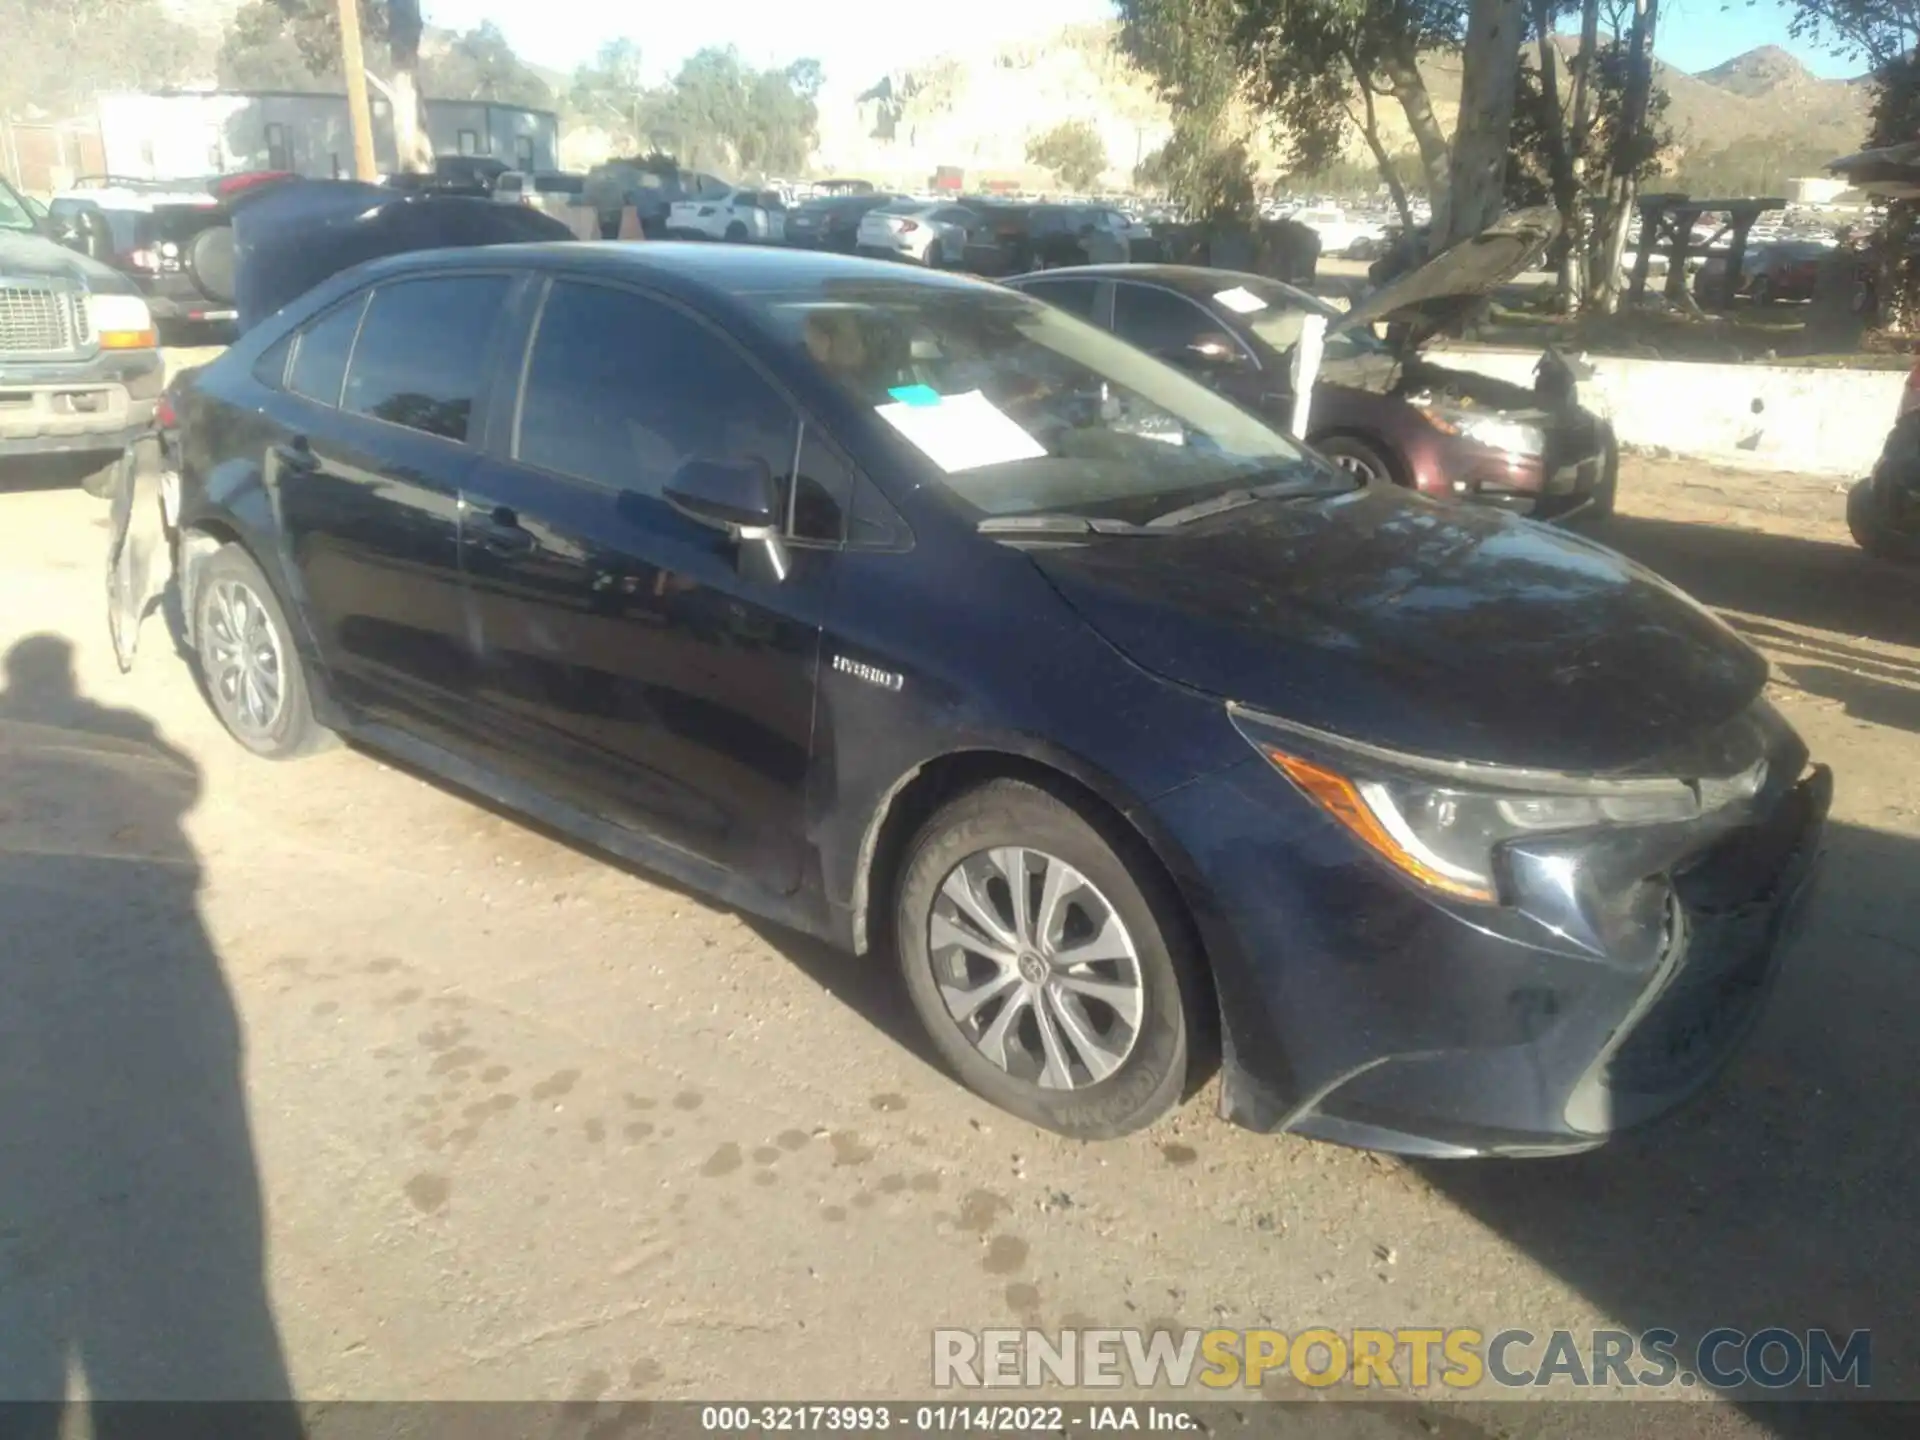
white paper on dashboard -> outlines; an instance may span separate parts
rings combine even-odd
[[[942,397],[934,404],[892,403],[876,407],[876,412],[945,472],[951,473],[1018,460],[1044,458],[1048,451],[978,390]]]
[[[1268,308],[1267,302],[1242,286],[1237,286],[1215,293],[1212,298],[1217,302],[1238,313],[1249,314]]]

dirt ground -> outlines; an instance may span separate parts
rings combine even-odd
[[[1774,659],[1778,700],[1839,779],[1829,865],[1775,1006],[1723,1083],[1682,1115],[1596,1154],[1566,1160],[1413,1164],[1225,1125],[1211,1087],[1147,1135],[1090,1147],[1039,1134],[972,1099],[932,1064],[892,975],[612,864],[351,748],[285,766],[252,760],[223,735],[156,620],[132,675],[117,673],[103,620],[104,505],[26,474],[0,485],[0,1399],[60,1394],[71,1369],[96,1396],[249,1395],[325,1398],[899,1397],[929,1394],[929,1331],[941,1325],[1473,1326],[1872,1329],[1874,1393],[1916,1397],[1920,1114],[1909,1037],[1920,990],[1920,575],[1873,563],[1846,542],[1835,485],[1629,459],[1620,518],[1594,530],[1717,606]],[[1837,1434],[1775,1408],[1690,1406],[1688,1433]]]

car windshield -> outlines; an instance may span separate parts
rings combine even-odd
[[[1314,297],[1284,284],[1251,276],[1234,275],[1234,284],[1215,294],[1215,301],[1244,316],[1254,336],[1277,356],[1286,356],[1297,345],[1308,311],[1328,312],[1328,308]],[[1350,359],[1391,352],[1369,329],[1360,327],[1327,335],[1322,355],[1326,359]],[[1329,312],[1330,326],[1337,317]]]
[[[0,179],[0,230],[20,232],[31,232],[37,229],[33,215],[24,201],[4,179]]]
[[[1350,488],[1349,478],[1307,457],[1294,442],[1190,378],[1102,331],[1019,293],[974,286],[867,280],[830,284],[806,296],[761,296],[773,329],[808,354],[856,404],[869,407],[920,451],[926,478],[970,518],[1055,515],[1144,522],[1176,509],[1252,486],[1276,485],[1311,490]]]

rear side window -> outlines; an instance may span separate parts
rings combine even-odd
[[[1096,281],[1083,279],[1038,280],[1023,284],[1019,288],[1045,302],[1091,322],[1094,317],[1098,285]]]
[[[362,294],[332,310],[300,332],[285,388],[295,394],[328,406],[339,405],[348,362],[367,297]]]
[[[1227,328],[1185,297],[1164,289],[1122,282],[1114,287],[1114,331],[1123,339],[1151,353],[1164,354],[1186,348],[1205,335],[1222,333]]]
[[[373,294],[352,358],[342,406],[348,411],[456,441],[469,439],[470,419],[487,374],[489,341],[511,281],[504,275],[462,275],[396,282],[379,287]]]
[[[521,462],[632,493],[658,497],[672,474],[690,457],[731,460],[761,459],[784,490],[792,473],[798,421],[794,411],[731,345],[675,307],[626,290],[562,280],[553,283],[538,323],[521,402],[514,454]]]
[[[276,390],[284,389],[288,362],[296,336],[290,334],[273,343],[257,360],[252,371],[254,378],[260,383]]]

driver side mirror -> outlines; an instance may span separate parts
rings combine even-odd
[[[695,457],[684,462],[667,483],[662,494],[669,504],[695,521],[729,532],[742,543],[763,544],[776,580],[784,580],[791,566],[782,536],[779,489],[764,459],[735,460]]]

